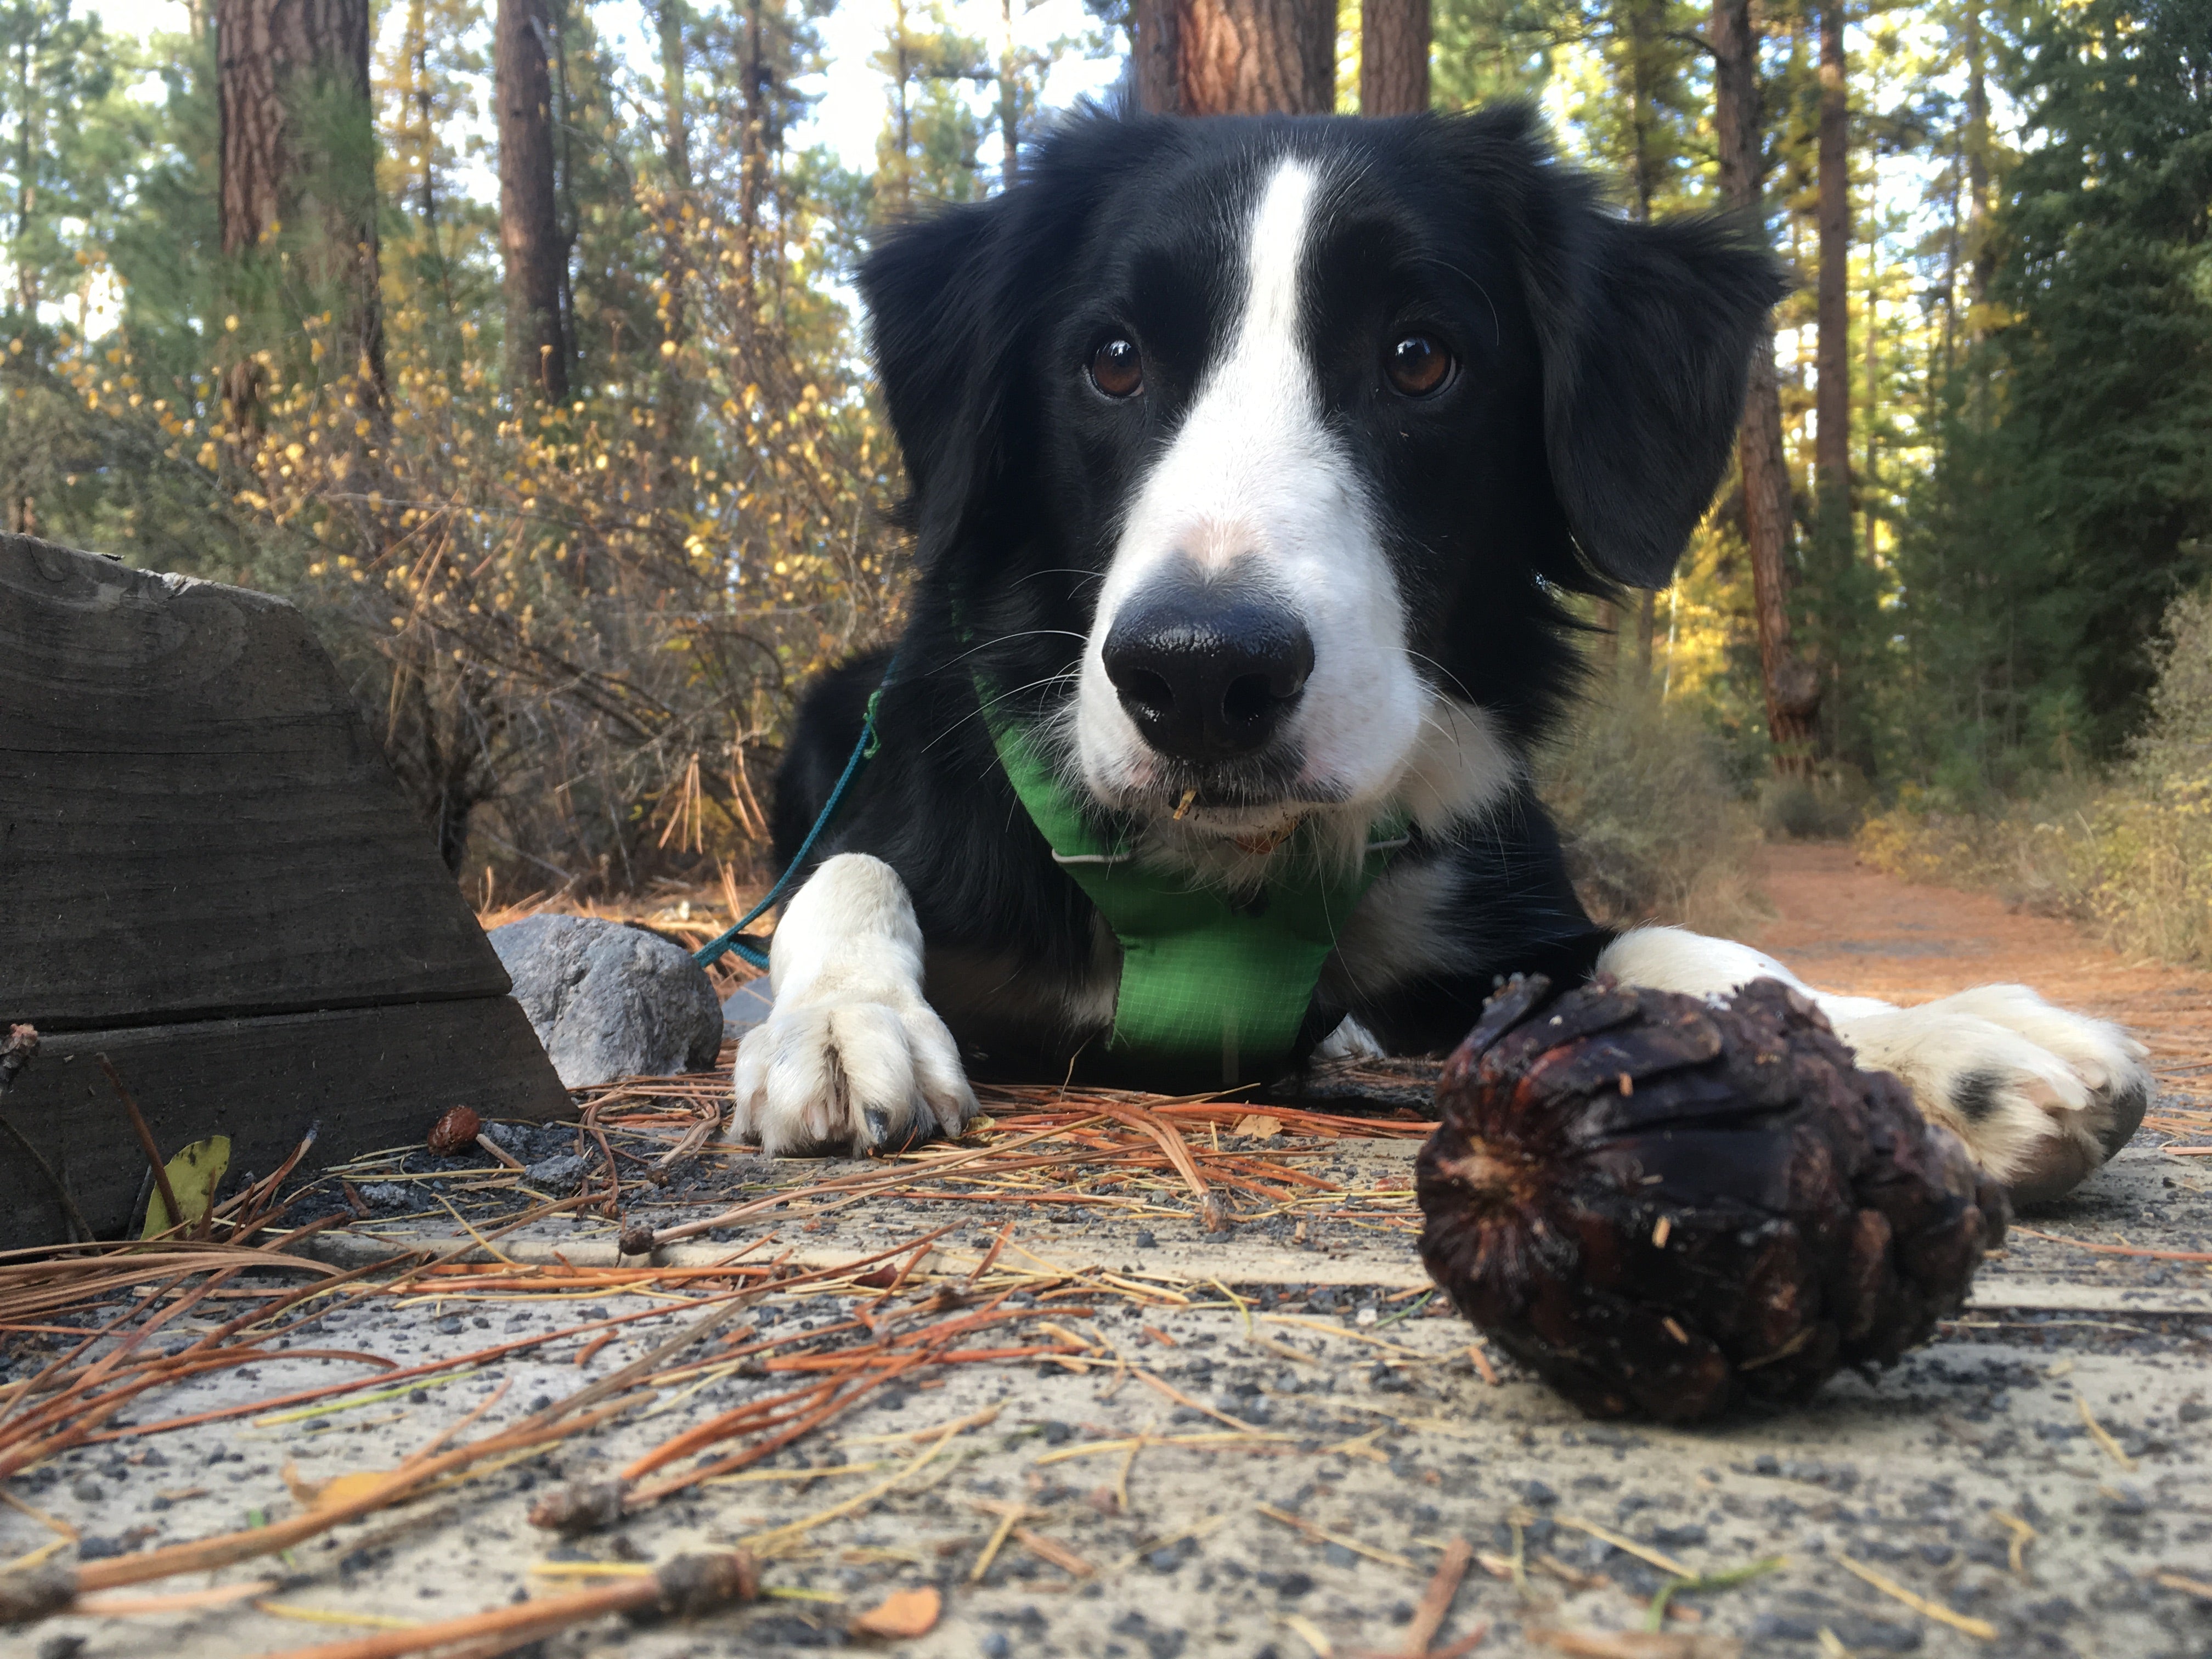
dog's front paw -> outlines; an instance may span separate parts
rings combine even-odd
[[[780,999],[773,1014],[741,1039],[734,1068],[735,1132],[771,1155],[901,1150],[962,1132],[978,1110],[951,1036],[938,1015],[918,997],[888,1000],[834,994],[815,998]]]
[[[1387,1052],[1379,1040],[1355,1018],[1349,1015],[1316,1047],[1313,1057],[1316,1062],[1367,1061],[1387,1058]]]
[[[1992,984],[1915,1007],[1857,1015],[1838,1024],[1864,1065],[1895,1072],[1908,1085],[1923,1115],[1959,1132],[1981,1165],[2004,1183],[2015,1204],[2059,1197],[2117,1152],[2139,1127],[2152,1092],[2142,1047],[2117,1026],[2056,1008],[2023,986]]]

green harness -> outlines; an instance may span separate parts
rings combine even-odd
[[[1058,864],[1088,896],[1120,942],[1122,965],[1108,1054],[1141,1064],[1151,1085],[1229,1086],[1276,1076],[1286,1063],[1339,932],[1405,838],[1402,819],[1381,827],[1355,871],[1318,858],[1308,826],[1302,825],[1281,850],[1278,870],[1256,895],[1241,896],[1138,862],[1127,823],[1104,832],[1017,724],[993,720],[993,735],[1002,768]]]

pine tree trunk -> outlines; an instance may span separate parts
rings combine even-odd
[[[311,231],[313,240],[298,250],[298,269],[320,304],[336,313],[331,345],[364,405],[381,409],[385,400],[369,54],[368,0],[216,0],[221,240],[225,255],[241,259],[258,255],[279,232]],[[249,424],[258,396],[250,363],[240,362],[225,377],[234,424]]]
[[[568,398],[568,348],[562,325],[561,295],[565,259],[556,208],[551,82],[545,40],[550,37],[543,0],[499,0],[495,22],[495,56],[500,191],[500,231],[504,270],[509,384],[557,404]]]
[[[1844,41],[1843,0],[1825,0],[1819,15],[1820,44],[1817,222],[1820,260],[1817,299],[1815,473],[1824,556],[1848,555],[1851,506],[1850,426],[1850,419],[1848,272],[1850,238],[1848,162],[1848,116]]]
[[[1995,250],[1990,234],[1989,112],[1983,31],[1979,0],[1968,0],[1965,10],[1965,52],[1967,71],[1967,127],[1965,142],[1968,195],[1971,211],[1969,279],[1970,319],[1977,339],[1986,332],[1985,306],[1995,267]]]
[[[1793,649],[1786,556],[1791,522],[1790,489],[1783,445],[1778,385],[1770,332],[1753,352],[1740,447],[1743,485],[1745,532],[1752,569],[1763,685],[1775,767],[1784,775],[1808,772],[1815,743],[1820,686],[1817,674]],[[1764,183],[1758,47],[1747,0],[1715,0],[1710,28],[1715,64],[1715,116],[1723,198],[1732,210],[1752,216],[1759,213]]]
[[[1132,71],[1136,105],[1141,112],[1151,114],[1180,113],[1178,0],[1133,0]]]
[[[739,276],[750,316],[757,283],[757,264],[763,240],[762,210],[769,191],[770,129],[774,118],[773,76],[767,58],[766,33],[768,23],[761,0],[748,0],[744,9],[744,132],[741,144],[739,214],[744,239]]]
[[[1420,112],[1429,108],[1431,15],[1429,0],[1361,0],[1359,110],[1364,116],[1393,116]]]
[[[1019,102],[1018,64],[1014,30],[1013,0],[1000,0],[1001,22],[1001,48],[998,75],[999,118],[1002,150],[1001,186],[1008,189],[1019,180]]]
[[[1655,0],[1624,0],[1629,37],[1629,72],[1631,102],[1631,180],[1635,194],[1635,218],[1640,222],[1650,222],[1656,187],[1651,155],[1653,118],[1652,82],[1656,38],[1665,27],[1664,8],[1655,9]]]
[[[1180,0],[1177,24],[1179,109],[1184,114],[1328,113],[1334,106],[1335,10],[1329,0]]]
[[[659,476],[664,486],[673,482],[678,459],[677,452],[690,428],[689,392],[685,389],[681,356],[688,334],[688,270],[690,255],[684,210],[689,204],[693,184],[689,154],[686,92],[687,51],[684,0],[660,0],[659,8],[667,186],[659,207],[665,292],[661,314],[660,371],[654,411],[654,429],[661,448]]]
[[[681,343],[684,333],[685,285],[684,275],[688,261],[680,210],[690,193],[692,181],[689,156],[685,86],[686,55],[683,0],[661,0],[659,9],[665,128],[665,159],[668,179],[668,199],[662,204],[664,252],[669,295],[664,325],[664,339]]]

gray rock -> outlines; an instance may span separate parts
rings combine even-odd
[[[495,1143],[512,1156],[526,1155],[530,1149],[531,1133],[526,1126],[484,1122],[480,1129],[480,1138]]]
[[[743,983],[723,1001],[721,1010],[727,1035],[738,1037],[766,1020],[773,1010],[773,995],[769,979],[764,976]]]
[[[562,1153],[528,1165],[524,1171],[524,1180],[530,1186],[549,1193],[564,1195],[580,1186],[589,1166],[584,1156]]]
[[[706,972],[682,949],[641,928],[593,918],[542,914],[495,929],[489,937],[514,982],[513,995],[520,1002],[566,1088],[580,1088],[635,1074],[665,1074],[712,1066],[724,1034],[722,1012]]]

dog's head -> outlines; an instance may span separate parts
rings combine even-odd
[[[1753,343],[1783,289],[1771,256],[1713,220],[1638,226],[1605,211],[1590,182],[1555,161],[1527,112],[1510,107],[1460,118],[1162,121],[1080,118],[1042,148],[1016,191],[895,231],[862,272],[878,366],[911,478],[925,590],[1012,696],[1045,684],[1080,776],[1103,804],[1249,842],[1316,811],[1364,823],[1395,801],[1425,823],[1474,811],[1511,781],[1519,754],[1573,679],[1555,593],[1663,584],[1727,465]]]

